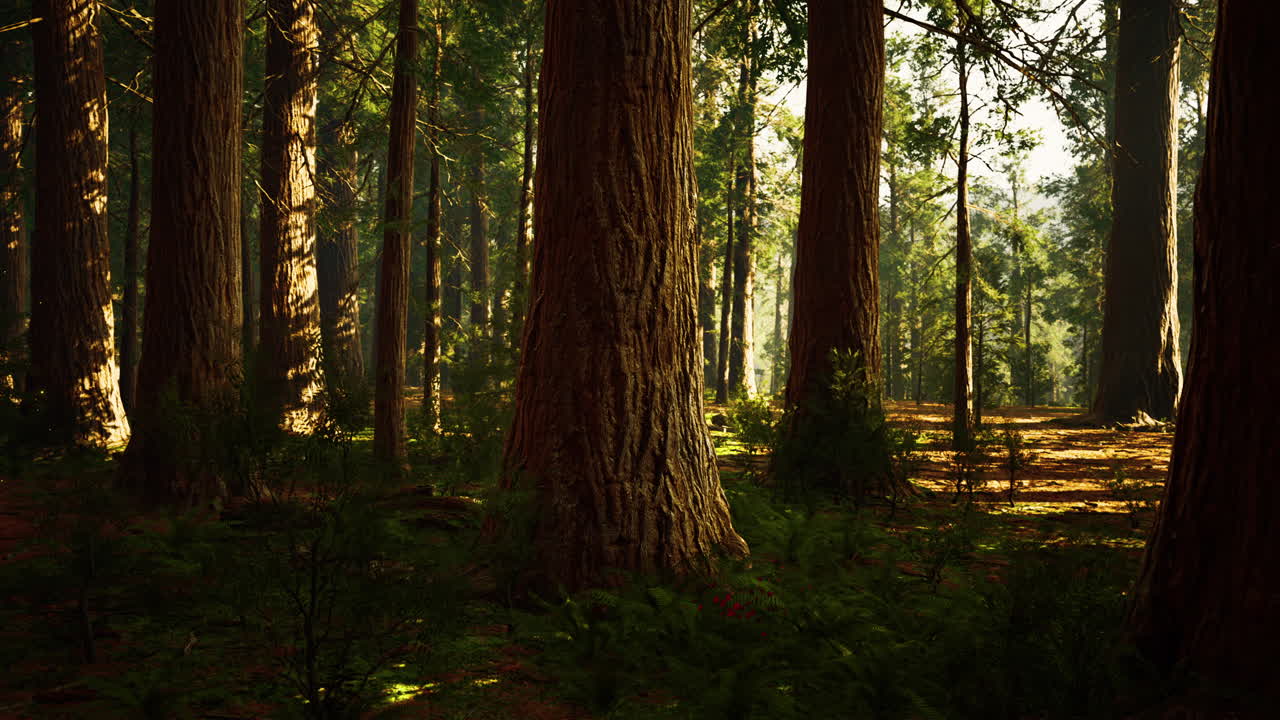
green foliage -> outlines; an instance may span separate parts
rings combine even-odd
[[[999,435],[1000,443],[1004,448],[1003,466],[1008,475],[1008,502],[1013,505],[1017,486],[1017,475],[1031,465],[1036,459],[1035,454],[1028,449],[1024,435],[1011,425],[1006,425],[1005,429]]]
[[[749,455],[756,455],[775,444],[778,430],[778,414],[769,398],[762,396],[751,396],[743,395],[733,400],[728,411],[728,418],[731,426],[735,431],[738,439],[746,448]]]
[[[1104,479],[1103,483],[1112,498],[1124,505],[1131,528],[1137,530],[1140,523],[1139,513],[1145,510],[1150,510],[1155,507],[1156,501],[1150,497],[1147,484],[1135,478],[1129,477],[1125,471],[1123,463],[1118,460],[1112,460],[1110,477]]]

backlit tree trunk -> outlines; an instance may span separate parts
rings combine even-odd
[[[418,0],[400,0],[399,17],[391,109],[385,204],[385,225],[376,317],[376,362],[374,447],[375,457],[396,472],[405,461],[405,407],[403,389],[406,361],[407,313],[408,309],[415,138],[414,130],[417,91],[416,68],[418,49]]]
[[[1177,310],[1176,213],[1177,108],[1181,28],[1174,0],[1121,0],[1117,52],[1115,114],[1117,151],[1114,158],[1113,224],[1107,256],[1105,302],[1099,387],[1092,411],[1102,422],[1127,421],[1146,415],[1160,420],[1173,417],[1182,382]]]
[[[328,149],[335,157],[328,163],[329,193],[336,222],[332,234],[318,239],[317,262],[317,277],[320,308],[320,319],[325,361],[326,383],[331,389],[349,393],[364,383],[365,372],[360,327],[359,283],[359,232],[356,221],[359,155],[348,127],[334,131]]]
[[[236,384],[241,375],[241,115],[244,18],[241,0],[159,0],[155,7],[155,30],[151,229],[148,252],[142,353],[137,387],[135,432],[126,454],[126,473],[154,500],[182,507],[206,507],[224,497],[228,488],[214,460],[221,451],[214,420],[236,404]]]
[[[426,251],[425,314],[423,349],[423,408],[428,428],[437,428],[440,415],[440,366],[439,359],[441,347],[441,274],[440,251],[441,220],[440,135],[439,130],[441,67],[444,37],[440,8],[437,3],[432,25],[433,40],[431,79],[431,95],[428,107],[428,149],[431,154],[428,196],[428,212],[425,242]]]
[[[109,445],[127,441],[130,430],[120,397],[110,279],[110,249],[107,231],[107,113],[102,45],[95,19],[100,10],[96,0],[36,0],[32,10],[43,20],[32,27],[36,59],[35,82],[38,132],[36,138],[36,228],[40,242],[33,248],[31,272],[32,304],[30,338],[31,361],[29,381],[40,394],[50,429],[55,435],[88,444]]]
[[[1280,339],[1273,320],[1280,315],[1280,252],[1276,245],[1275,198],[1270,190],[1280,158],[1280,147],[1273,141],[1275,100],[1269,85],[1280,73],[1280,50],[1273,33],[1280,21],[1280,5],[1272,3],[1221,2],[1211,74],[1206,149],[1195,209],[1195,306],[1186,394],[1180,406],[1167,488],[1145,556],[1129,621],[1132,635],[1146,655],[1166,670],[1175,666],[1203,679],[1207,687],[1253,699],[1252,713],[1233,714],[1226,702],[1177,718],[1270,717],[1280,701],[1275,650],[1280,643],[1280,486],[1275,482],[1280,460],[1280,416],[1274,411],[1280,399]]]
[[[971,326],[972,318],[972,248],[968,202],[968,171],[970,132],[970,109],[967,85],[969,69],[966,42],[958,39],[956,57],[959,80],[960,107],[959,124],[959,146],[957,152],[957,179],[955,277],[954,348],[955,370],[952,432],[952,444],[955,449],[966,447],[973,433],[973,372]]]
[[[260,210],[261,292],[260,337],[257,370],[263,401],[286,430],[303,433],[315,426],[320,410],[320,317],[316,274],[315,179],[318,31],[314,0],[268,0],[266,73],[264,94]]]
[[[536,515],[532,539],[539,584],[571,590],[613,581],[609,570],[687,573],[708,569],[715,553],[745,554],[747,547],[733,529],[702,414],[702,374],[696,311],[698,250],[695,239],[691,77],[691,1],[599,0],[588,13],[574,0],[548,0],[540,102],[532,298],[517,381],[515,420],[506,445],[504,485],[534,488]]]
[[[26,311],[25,305],[28,292],[28,249],[23,197],[23,171],[21,161],[24,125],[23,108],[23,93],[17,77],[6,73],[0,75],[0,362],[8,366],[0,370],[0,381],[19,393],[23,390],[25,374],[20,368],[25,357]],[[0,62],[13,62],[10,53],[20,47],[16,43],[0,44]]]
[[[735,188],[739,214],[737,219],[733,259],[733,311],[731,327],[732,336],[729,348],[729,394],[734,395],[741,393],[754,394],[756,390],[754,366],[754,242],[756,219],[755,203],[756,181],[755,154],[755,139],[756,81],[752,57],[743,58],[740,70],[739,103],[737,125],[738,140],[742,143],[742,157],[736,168]]]
[[[815,424],[842,423],[844,418],[824,417],[818,408],[830,408],[834,353],[854,357],[854,369],[863,373],[869,394],[858,401],[878,407],[880,373],[878,260],[880,236],[878,209],[879,170],[885,66],[882,3],[877,0],[815,0],[809,3],[808,69],[801,201],[792,296],[794,308],[789,340],[790,368],[785,402],[793,414],[786,432],[791,440],[801,440],[820,430]],[[820,483],[841,472],[841,468],[817,468]]]

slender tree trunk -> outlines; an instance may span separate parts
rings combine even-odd
[[[406,462],[404,377],[406,362],[406,343],[413,188],[416,97],[417,93],[416,70],[418,47],[418,0],[400,0],[394,76],[389,123],[390,127],[385,204],[385,226],[381,264],[380,292],[376,313],[377,318],[374,449],[376,459],[388,465],[392,472],[399,472]]]
[[[814,2],[809,4],[808,72],[801,200],[793,294],[794,313],[789,342],[791,365],[785,401],[792,414],[786,437],[803,444],[830,432],[829,427],[869,421],[867,410],[879,409],[881,366],[879,331],[879,178],[885,58],[881,2]],[[855,497],[876,489],[884,477],[848,477],[849,468],[814,465],[816,458],[804,458],[816,487],[836,488]],[[851,396],[835,390],[833,373],[839,369],[860,374],[865,385]],[[868,467],[878,459],[868,458]]]
[[[325,144],[335,158],[325,163],[335,225],[331,234],[318,239],[316,264],[320,306],[320,320],[327,386],[333,391],[343,394],[353,393],[365,383],[364,355],[361,339],[359,245],[359,232],[356,220],[357,189],[359,182],[359,150],[355,147],[351,129],[343,127],[326,133],[331,136]]]
[[[733,260],[734,267],[732,333],[729,351],[729,394],[734,395],[741,393],[754,394],[756,390],[754,366],[754,246],[755,222],[755,144],[754,131],[756,100],[756,81],[752,58],[744,58],[741,65],[737,130],[743,153],[741,162],[737,165],[735,183],[739,206]]]
[[[124,245],[124,283],[121,308],[121,392],[123,405],[126,411],[132,410],[134,404],[139,350],[138,321],[139,267],[139,230],[141,207],[141,177],[139,165],[137,120],[129,129],[130,180],[126,230]]]
[[[305,432],[316,426],[321,411],[320,320],[317,283],[315,213],[317,71],[319,36],[314,0],[267,0],[267,41],[261,158],[260,235],[262,297],[257,371],[263,403],[288,431]]]
[[[535,489],[536,518],[532,532],[535,583],[574,591],[593,584],[618,582],[612,571],[691,573],[709,569],[716,553],[746,554],[746,544],[733,530],[702,413],[702,373],[697,351],[696,272],[691,77],[691,1],[600,0],[589,14],[576,1],[548,0],[540,101],[532,297],[516,389],[515,420],[506,445],[503,487],[528,486]]]
[[[700,251],[699,270],[699,299],[698,304],[699,324],[702,330],[704,369],[704,385],[709,388],[715,388],[717,384],[716,375],[718,364],[718,346],[716,328],[716,292],[714,267],[715,263],[716,247],[713,242],[708,242],[703,230],[703,224],[700,219],[697,224],[697,232]]]
[[[440,7],[438,2],[435,7],[432,26],[433,40],[431,75],[431,95],[428,107],[428,150],[431,154],[428,196],[428,214],[425,240],[426,252],[426,286],[423,352],[423,410],[427,427],[434,429],[438,428],[441,407],[440,403],[441,297],[440,237],[441,233],[441,185],[439,116],[441,71],[444,37]]]
[[[1113,226],[1107,257],[1105,301],[1099,386],[1093,410],[1099,421],[1110,422],[1149,418],[1164,419],[1173,417],[1182,381],[1178,341],[1176,235],[1177,99],[1181,27],[1173,0],[1122,0],[1117,53],[1116,135],[1118,150],[1114,161]]]
[[[258,274],[254,272],[254,249],[252,239],[252,219],[255,194],[244,193],[242,196],[240,257],[241,299],[242,310],[241,337],[243,367],[253,367],[253,358],[256,354],[258,333],[257,312],[258,308],[256,287]]]
[[[47,424],[58,437],[95,445],[113,445],[127,441],[130,428],[121,401],[110,282],[110,252],[107,217],[107,113],[102,45],[95,17],[101,10],[96,0],[36,0],[32,10],[43,20],[32,27],[36,58],[35,87],[38,132],[36,138],[36,225],[39,241],[33,249],[31,273],[32,304],[30,336],[31,361],[29,378],[33,391],[42,392]]]
[[[968,201],[968,171],[970,132],[970,109],[967,83],[969,71],[966,42],[958,39],[956,54],[960,93],[959,144],[957,152],[957,218],[955,302],[955,343],[954,347],[955,367],[953,424],[953,447],[959,449],[967,446],[972,436],[973,420],[973,374],[971,341],[972,295],[972,253]]]
[[[150,240],[148,250],[142,355],[138,373],[135,432],[126,454],[125,475],[141,486],[152,499],[180,507],[204,509],[219,503],[228,490],[214,458],[221,452],[215,419],[236,404],[236,384],[241,374],[240,332],[242,319],[240,266],[241,240],[241,118],[244,17],[241,0],[161,0],[155,7],[154,101]],[[174,423],[174,413],[180,413],[189,421]]]
[[[717,361],[715,402],[722,405],[728,401],[729,383],[729,364],[732,318],[733,311],[732,307],[734,280],[734,236],[735,208],[733,187],[727,184],[726,191],[726,235],[722,274],[721,290],[720,326]],[[734,157],[731,151],[729,173],[730,177],[735,177],[735,166]]]
[[[535,41],[533,29],[536,25],[530,17],[529,30],[525,38],[524,61],[522,70],[523,138],[521,189],[517,217],[517,225],[515,251],[516,263],[515,280],[512,297],[512,323],[511,341],[518,346],[528,302],[529,250],[530,210],[532,199],[534,164],[535,120],[535,78],[537,70],[535,66]]]
[[[464,336],[463,319],[463,273],[464,257],[460,251],[463,221],[463,211],[456,198],[444,212],[443,216],[446,226],[442,231],[444,237],[449,238],[449,246],[443,254],[448,260],[448,273],[442,285],[442,346],[450,348],[446,355],[450,358],[456,358],[459,340]],[[443,362],[441,366],[441,381],[444,388],[452,390],[451,362]]]
[[[478,131],[487,123],[484,108],[477,106],[472,113],[472,120],[476,133],[471,168],[470,189],[470,241],[469,245],[471,306],[470,318],[473,335],[483,337],[488,335],[491,316],[489,231],[488,204],[485,186],[486,180],[485,150]],[[473,74],[478,85],[479,81],[478,72]]]
[[[781,389],[782,381],[782,349],[783,345],[782,324],[782,307],[784,300],[784,284],[782,254],[780,251],[776,260],[775,296],[773,326],[773,342],[775,349],[771,363],[770,394],[777,393]]]
[[[28,296],[28,248],[23,192],[23,171],[21,157],[24,135],[24,93],[17,77],[6,72],[0,75],[0,365],[0,384],[5,384],[16,393],[22,393],[25,385],[26,300]],[[0,62],[10,62],[10,52],[19,47],[16,43],[0,43]]]
[[[1280,488],[1274,476],[1280,461],[1280,416],[1274,411],[1280,399],[1280,340],[1273,319],[1280,316],[1280,258],[1275,239],[1275,197],[1270,190],[1280,158],[1272,120],[1278,105],[1269,85],[1280,73],[1280,50],[1273,31],[1280,23],[1280,4],[1225,2],[1220,5],[1211,74],[1206,151],[1195,206],[1195,310],[1186,396],[1179,409],[1168,483],[1146,551],[1128,624],[1138,647],[1160,667],[1200,681],[1209,700],[1169,710],[1169,718],[1270,717],[1280,702],[1275,650],[1280,643],[1280,503]]]

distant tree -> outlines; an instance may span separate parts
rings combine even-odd
[[[1280,253],[1275,242],[1275,210],[1271,187],[1280,158],[1269,99],[1259,100],[1258,90],[1280,74],[1280,50],[1273,33],[1280,21],[1280,4],[1224,1],[1219,4],[1216,47],[1213,54],[1207,122],[1208,137],[1195,209],[1195,310],[1186,393],[1180,407],[1167,487],[1146,551],[1128,624],[1138,648],[1167,671],[1175,669],[1229,695],[1209,698],[1207,707],[1179,708],[1163,717],[1269,717],[1280,702],[1275,653],[1280,641],[1280,523],[1280,488],[1274,478],[1280,462],[1280,416],[1275,411],[1280,398],[1280,342],[1273,320],[1280,315]]]
[[[535,239],[530,306],[517,381],[515,419],[506,444],[503,487],[534,490],[534,572],[542,585],[573,590],[610,581],[610,570],[685,573],[707,569],[716,553],[744,554],[747,546],[733,529],[702,412],[702,367],[696,311],[697,246],[695,234],[691,78],[691,0],[601,0],[585,13],[577,1],[548,0],[540,97],[535,190]]]
[[[315,426],[320,410],[320,322],[316,262],[316,134],[317,72],[319,33],[314,0],[268,0],[266,8],[267,37],[261,156],[260,229],[261,275],[260,338],[256,369],[262,400],[273,416],[289,431],[304,432]]]
[[[1116,56],[1115,147],[1113,161],[1113,223],[1107,252],[1101,366],[1093,413],[1101,422],[1130,421],[1144,414],[1160,420],[1173,417],[1182,382],[1177,308],[1176,213],[1177,108],[1181,27],[1175,0],[1121,0]]]
[[[0,47],[0,99],[0,363],[10,366],[0,370],[0,382],[19,392],[23,390],[25,374],[20,368],[25,355],[26,307],[28,292],[28,247],[23,195],[23,172],[21,156],[24,138],[24,92],[17,73],[9,70],[17,64],[10,54],[23,48],[18,43],[5,42]]]
[[[335,127],[328,134],[330,142],[325,143],[330,159],[321,165],[327,178],[329,207],[335,220],[332,228],[317,239],[316,271],[319,296],[321,333],[325,366],[325,382],[330,389],[341,392],[350,392],[363,382],[365,371],[360,329],[360,304],[359,231],[356,205],[359,180],[360,151],[354,143],[352,128],[348,126]]]
[[[102,10],[95,0],[36,0],[32,11],[43,20],[32,26],[36,62],[35,87],[38,132],[36,138],[36,230],[41,241],[33,247],[31,274],[32,303],[30,340],[31,360],[29,382],[41,398],[52,432],[88,444],[110,445],[128,440],[129,426],[120,396],[110,281],[110,250],[107,220],[107,112],[102,44],[96,20]]]
[[[202,508],[219,501],[230,491],[222,474],[210,460],[219,441],[213,419],[235,406],[241,371],[241,117],[244,20],[241,0],[158,0],[154,20],[154,80],[151,236],[148,250],[142,348],[137,387],[135,431],[125,456],[125,480],[138,486],[153,500],[179,507]],[[174,422],[173,413],[196,416],[188,422]]]
[[[754,307],[757,217],[756,180],[756,112],[758,101],[758,72],[755,55],[755,0],[748,0],[743,43],[745,50],[739,62],[739,82],[734,113],[734,151],[736,159],[733,183],[737,216],[734,223],[733,254],[731,336],[728,351],[728,391],[732,396],[741,393],[752,394],[756,392],[754,353]]]
[[[376,458],[397,471],[406,459],[404,379],[405,375],[413,192],[418,40],[418,0],[400,0],[389,124],[390,128],[385,199],[385,224],[376,312],[374,450]]]
[[[971,120],[968,84],[970,68],[968,43],[963,39],[957,39],[955,54],[960,98],[959,119],[959,142],[957,150],[955,278],[954,323],[954,363],[955,369],[953,397],[952,445],[956,450],[967,446],[971,439],[974,424],[973,407],[974,379],[972,351],[972,307],[973,253],[970,221],[968,168],[970,157],[970,132]],[[968,29],[970,22],[966,4],[961,0],[962,29]]]
[[[442,208],[440,132],[441,112],[442,57],[444,53],[445,36],[441,9],[438,2],[434,8],[432,20],[432,60],[430,74],[430,97],[428,103],[427,142],[430,155],[427,222],[424,242],[426,253],[426,275],[425,320],[423,346],[423,408],[428,425],[433,428],[438,424],[441,408],[440,356],[441,352],[441,218]]]

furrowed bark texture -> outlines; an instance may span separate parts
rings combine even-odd
[[[154,500],[182,507],[203,507],[220,500],[228,489],[212,459],[219,441],[211,420],[236,402],[236,385],[241,377],[241,116],[244,19],[241,0],[159,0],[155,7],[155,32],[151,228],[148,252],[142,352],[136,396],[136,430],[126,455],[126,472]],[[189,422],[174,423],[173,414],[194,415]]]
[[[416,64],[418,49],[418,0],[401,0],[391,105],[384,234],[376,318],[376,355],[374,451],[377,459],[398,470],[406,458],[404,383],[406,361],[406,342],[410,271],[411,229],[414,176],[413,156],[415,139],[414,130],[417,91]]]
[[[1159,420],[1173,417],[1182,382],[1177,310],[1176,211],[1177,108],[1181,27],[1173,0],[1122,0],[1117,52],[1115,113],[1117,150],[1114,158],[1113,223],[1107,258],[1101,368],[1093,412],[1101,422],[1128,421],[1143,413]]]
[[[267,7],[267,38],[261,159],[260,234],[262,304],[257,371],[262,400],[286,430],[305,433],[318,422],[321,398],[319,353],[320,345],[320,318],[317,282],[315,213],[317,72],[319,33],[313,0],[269,0]]]
[[[532,301],[525,331],[516,392],[516,416],[506,446],[504,485],[535,488],[535,570],[542,584],[574,590],[611,580],[609,570],[686,573],[709,569],[715,553],[744,554],[747,546],[732,528],[703,416],[699,331],[696,314],[697,278],[690,76],[691,4],[688,0],[601,0],[587,6],[571,0],[548,0],[540,101]]]
[[[336,161],[328,164],[330,196],[337,221],[332,234],[318,239],[317,264],[321,329],[324,346],[326,382],[332,388],[349,391],[363,384],[365,371],[360,331],[359,282],[359,231],[355,221],[356,190],[358,185],[359,153],[344,131],[336,131],[330,148],[337,156]]]
[[[793,286],[793,316],[789,339],[790,371],[786,393],[786,406],[804,413],[806,407],[829,392],[832,350],[856,352],[869,381],[877,382],[880,374],[878,257],[880,232],[878,210],[879,167],[885,58],[880,0],[860,0],[850,3],[833,0],[816,0],[810,3],[809,62],[801,200]]]
[[[130,431],[120,396],[110,279],[110,251],[107,222],[107,113],[101,37],[96,24],[99,7],[95,0],[36,0],[32,10],[43,20],[32,27],[36,59],[35,80],[38,133],[36,139],[36,226],[40,242],[33,248],[31,272],[32,303],[30,337],[32,389],[41,392],[51,432],[86,444],[110,445],[127,441]]]
[[[1186,394],[1179,410],[1169,478],[1165,495],[1148,545],[1129,620],[1131,634],[1148,657],[1167,669],[1179,664],[1211,686],[1254,695],[1258,717],[1270,717],[1278,703],[1276,648],[1280,643],[1280,490],[1275,475],[1280,463],[1280,418],[1274,410],[1280,399],[1280,339],[1273,322],[1280,314],[1280,244],[1276,240],[1277,209],[1271,186],[1280,158],[1273,119],[1278,107],[1269,83],[1280,74],[1280,51],[1273,34],[1280,21],[1279,5],[1232,0],[1221,3],[1210,85],[1206,153],[1195,206],[1195,306]],[[1226,708],[1178,717],[1227,717]]]
[[[13,391],[22,392],[26,375],[20,368],[25,358],[26,300],[28,293],[28,248],[23,196],[23,171],[21,160],[24,127],[22,91],[17,76],[0,75],[0,362],[11,366],[0,370],[0,383],[6,383]],[[0,61],[11,62],[10,54],[21,45],[0,43]]]

